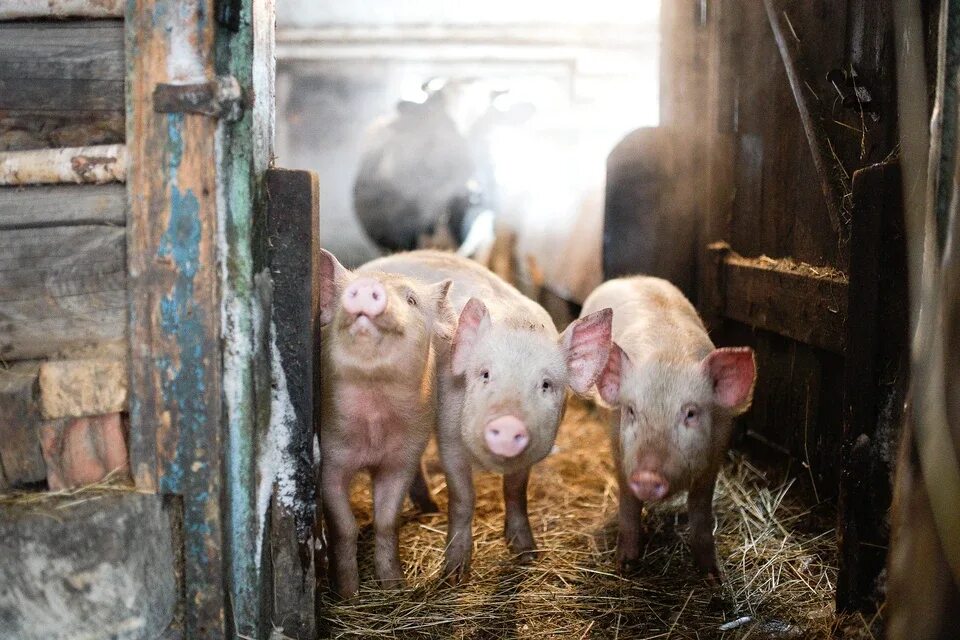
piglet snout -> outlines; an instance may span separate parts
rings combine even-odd
[[[529,443],[529,435],[525,424],[519,419],[511,415],[505,415],[490,421],[486,426],[484,436],[487,447],[494,454],[508,458],[516,457],[526,449]]]
[[[373,278],[359,278],[347,286],[342,296],[342,302],[344,310],[353,315],[363,314],[370,318],[378,316],[386,309],[387,301],[386,291],[382,284]]]
[[[655,501],[663,499],[667,495],[669,488],[669,482],[662,476],[654,472],[646,471],[637,471],[630,477],[629,484],[636,497],[643,501]]]

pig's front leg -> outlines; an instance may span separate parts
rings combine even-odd
[[[622,471],[618,474],[619,496],[617,555],[617,567],[622,572],[627,572],[639,558],[642,528],[641,518],[642,514],[642,503],[634,494],[623,476]]]
[[[421,462],[418,466],[411,485],[409,493],[412,502],[417,510],[423,514],[433,514],[439,512],[439,508],[431,496],[429,486],[426,480],[425,473]]]
[[[503,476],[503,488],[505,507],[505,535],[509,549],[513,553],[518,555],[522,563],[530,562],[536,558],[535,543],[530,524],[527,507],[527,493],[530,469],[526,468]]]
[[[345,599],[355,596],[359,589],[359,577],[357,559],[357,543],[358,527],[350,506],[349,489],[353,471],[333,464],[327,461],[325,455],[325,463],[322,468],[321,477],[324,517],[328,534],[328,565],[331,570],[331,580],[333,589],[336,594]]]
[[[374,474],[373,481],[374,521],[375,538],[374,559],[376,578],[383,588],[399,588],[403,586],[403,575],[399,555],[399,516],[404,498],[416,469],[381,468]]]
[[[715,582],[721,580],[721,574],[716,561],[715,546],[713,533],[714,521],[712,502],[715,483],[715,473],[707,481],[696,485],[689,490],[687,503],[690,532],[690,545],[694,560],[698,568],[704,572],[709,580]]]
[[[447,481],[448,495],[448,524],[443,578],[449,583],[455,585],[468,577],[472,552],[472,521],[475,505],[475,491],[473,483],[472,467],[467,453],[460,444],[440,441],[440,455]]]

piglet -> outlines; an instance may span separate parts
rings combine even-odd
[[[321,353],[321,483],[324,517],[328,533],[328,555],[332,587],[339,596],[349,598],[358,592],[357,525],[349,500],[350,481],[361,470],[369,471],[373,486],[375,543],[374,558],[376,578],[385,587],[401,586],[403,579],[398,550],[398,516],[436,422],[437,406],[437,360],[445,355],[456,321],[448,301],[449,279],[430,285],[402,276],[373,271],[357,275],[344,268],[332,254],[322,250],[320,289]]]
[[[613,347],[596,387],[604,402],[618,409],[612,415],[610,428],[611,442],[617,465],[619,484],[619,531],[617,557],[621,570],[640,557],[641,517],[642,503],[659,501],[686,490],[691,548],[696,565],[715,581],[720,577],[714,548],[712,499],[717,474],[729,445],[733,418],[747,410],[751,404],[756,375],[754,352],[749,348],[715,348],[693,306],[675,286],[659,278],[637,276],[608,281],[596,289],[584,303],[583,314],[607,307],[613,308]]]

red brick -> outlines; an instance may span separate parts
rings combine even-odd
[[[46,464],[48,485],[51,490],[60,490],[98,482],[116,469],[125,476],[129,476],[129,461],[127,445],[127,426],[125,417],[118,413],[96,416],[45,421],[40,430],[41,447]]]

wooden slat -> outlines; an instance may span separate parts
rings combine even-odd
[[[125,145],[99,145],[94,146],[7,152],[0,152],[0,186],[42,184],[82,183],[99,184],[125,181],[127,161]]]
[[[129,243],[131,374],[131,464],[137,488],[179,496],[182,505],[185,597],[184,637],[203,639],[227,637],[224,513],[223,509],[222,366],[218,259],[216,119],[196,114],[160,114],[153,112],[151,96],[157,83],[193,83],[206,81],[214,74],[214,0],[132,0],[126,4],[125,22],[129,103],[127,142],[130,165],[127,181],[130,202]]]
[[[22,188],[0,188],[0,231],[20,229],[83,225],[123,226],[126,221],[126,189],[120,184],[98,186],[88,185],[41,186]]]
[[[845,276],[833,269],[812,267],[762,258],[756,259],[744,258],[731,251],[725,243],[717,243],[711,246],[711,250],[722,257],[716,261],[719,271],[715,281],[720,292],[709,297],[723,306],[709,312],[836,353],[843,353],[845,341],[845,325],[847,314],[847,282]]]
[[[126,236],[124,228],[96,225],[80,225],[67,227],[4,229],[0,235],[0,357],[6,360],[39,358],[92,343],[121,339],[125,336],[126,296],[125,252]]]
[[[284,629],[284,635],[305,640],[315,638],[313,542],[315,491],[313,462],[315,369],[320,335],[313,335],[318,315],[313,303],[318,269],[319,191],[317,175],[313,172],[273,169],[266,173],[268,204],[266,225],[268,263],[273,282],[272,309],[271,314],[276,330],[276,343],[291,402],[296,416],[296,424],[291,426],[291,440],[286,455],[290,463],[297,466],[294,473],[295,495],[281,496],[278,488],[274,494],[271,518],[270,544],[274,594],[273,625]]]
[[[0,6],[0,20],[62,18],[104,18],[123,17],[123,0],[12,0]]]
[[[124,109],[124,58],[122,21],[105,20],[85,22],[44,23],[0,23],[0,150],[16,150],[52,146],[71,146],[123,142],[122,125]]]
[[[13,485],[38,482],[46,480],[46,467],[41,454],[39,432],[42,416],[34,397],[40,362],[22,362],[0,370],[0,464],[7,484]],[[0,487],[5,479],[0,478]]]

